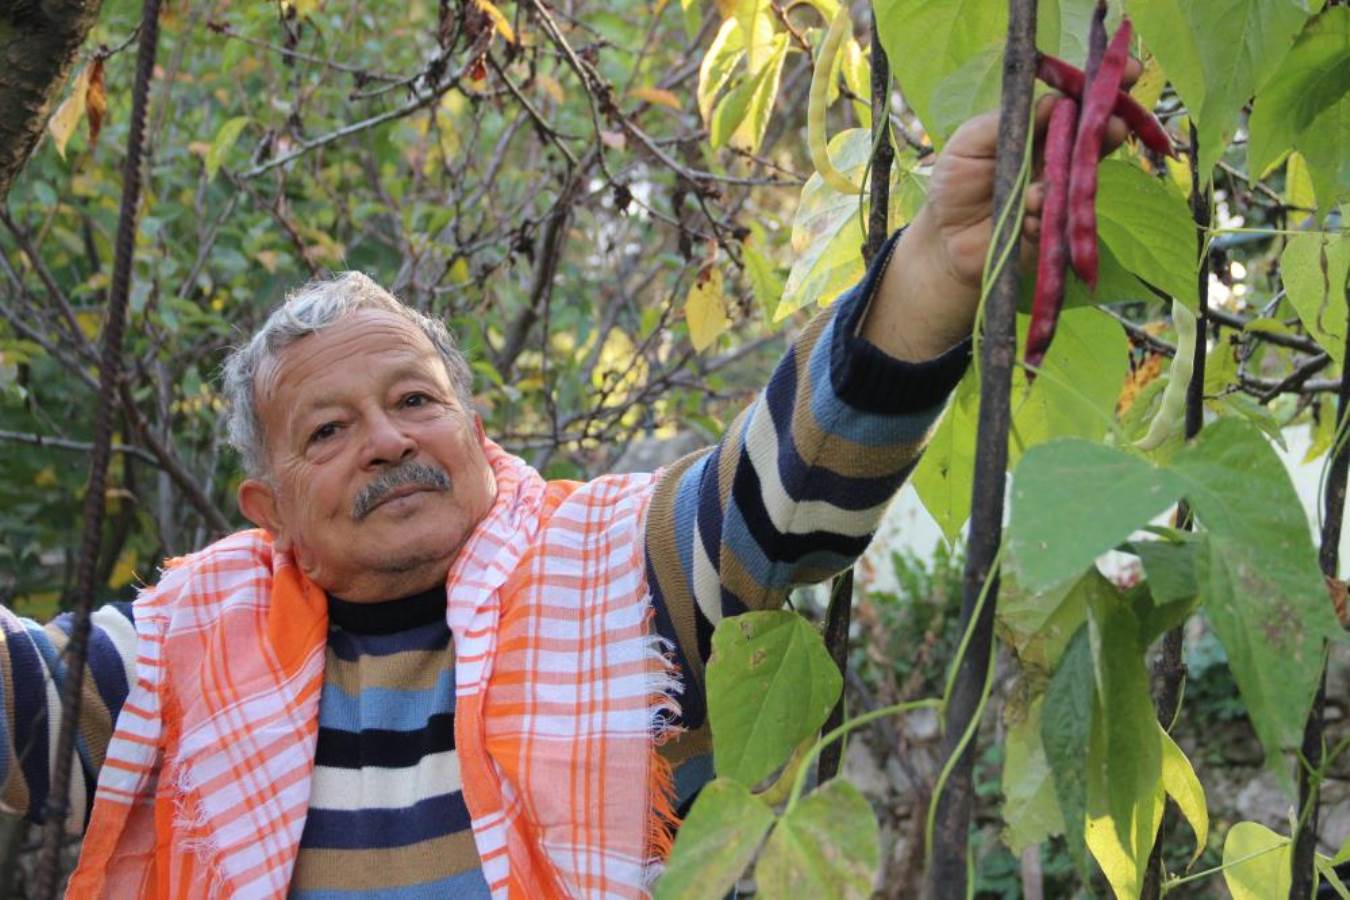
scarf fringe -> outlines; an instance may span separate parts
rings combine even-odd
[[[664,864],[672,849],[680,819],[675,806],[675,790],[673,768],[670,762],[660,751],[661,746],[685,731],[677,723],[681,710],[677,695],[684,690],[684,683],[674,656],[674,645],[653,630],[654,609],[648,608],[648,634],[646,652],[650,669],[650,685],[648,705],[651,746],[648,769],[648,820],[645,847],[646,863],[643,875],[643,887],[650,890],[664,869]]]
[[[178,839],[181,849],[194,857],[204,873],[208,900],[224,897],[225,878],[218,865],[220,848],[215,836],[208,831],[210,820],[202,806],[190,772],[185,768],[179,772],[174,784],[173,817],[175,833],[182,836]]]

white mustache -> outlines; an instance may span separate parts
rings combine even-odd
[[[410,461],[384,472],[359,492],[353,503],[352,518],[359,522],[378,506],[393,489],[413,484],[428,490],[443,492],[450,490],[451,484],[448,474],[439,467],[418,462]]]

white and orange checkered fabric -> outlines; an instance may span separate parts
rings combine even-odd
[[[615,476],[586,483],[545,481],[520,460],[485,441],[498,489],[494,506],[464,547],[449,573],[447,615],[454,639],[457,694],[455,733],[464,790],[485,875],[496,897],[644,897],[670,839],[669,771],[655,750],[680,682],[648,625],[651,611],[640,542],[655,475]],[[327,624],[326,596],[259,532],[249,530],[170,564],[161,582],[137,599],[138,675],[108,749],[79,866],[68,888],[73,897],[284,897],[288,890],[310,795]]]

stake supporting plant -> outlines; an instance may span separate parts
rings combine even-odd
[[[962,622],[971,628],[972,639],[957,671],[945,717],[944,756],[956,755],[945,790],[936,799],[933,853],[926,875],[925,894],[932,899],[965,896],[967,880],[967,842],[973,799],[974,740],[957,747],[975,719],[990,666],[996,602],[978,603],[987,579],[990,599],[996,601],[998,588],[995,559],[1001,544],[1010,416],[1011,375],[1016,349],[1015,320],[1019,281],[1014,252],[1021,235],[1021,215],[1000,216],[999,212],[1020,206],[1031,119],[1033,83],[1037,60],[1035,45],[1036,0],[1010,0],[1010,19],[1004,59],[993,207],[996,222],[990,257],[1001,262],[992,275],[992,288],[985,304],[981,345],[981,384],[968,557],[964,576]]]
[[[55,898],[61,882],[61,844],[68,811],[71,773],[84,676],[105,506],[106,474],[111,453],[115,392],[121,377],[121,352],[127,312],[137,213],[141,194],[141,178],[149,87],[154,67],[158,32],[159,0],[143,0],[138,51],[113,270],[100,359],[100,384],[95,414],[89,478],[83,506],[81,547],[76,572],[74,621],[67,647],[66,676],[62,700],[62,720],[55,753],[55,761],[44,816],[43,843],[38,865],[36,898]]]
[[[894,154],[889,138],[889,96],[890,80],[888,63],[881,43],[874,13],[872,24],[871,51],[871,106],[873,130],[873,149],[869,169],[871,173],[870,206],[866,241],[863,251],[865,261],[870,264],[885,243],[888,227],[890,171]],[[843,675],[846,671],[854,571],[850,568],[835,579],[826,616],[824,640],[831,657]],[[817,779],[821,784],[838,773],[844,744],[840,741],[827,744],[818,756]],[[843,721],[845,706],[842,695],[822,727],[827,734],[838,728]]]

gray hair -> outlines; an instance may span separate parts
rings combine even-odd
[[[270,315],[264,325],[244,344],[233,349],[223,367],[223,393],[228,406],[227,435],[229,443],[239,452],[247,475],[260,478],[268,469],[265,440],[254,389],[256,374],[291,344],[338,322],[357,311],[374,309],[394,313],[420,329],[440,355],[451,385],[466,410],[472,408],[470,368],[444,323],[407,306],[360,271],[347,271],[329,278],[312,280],[287,296],[286,301]]]

